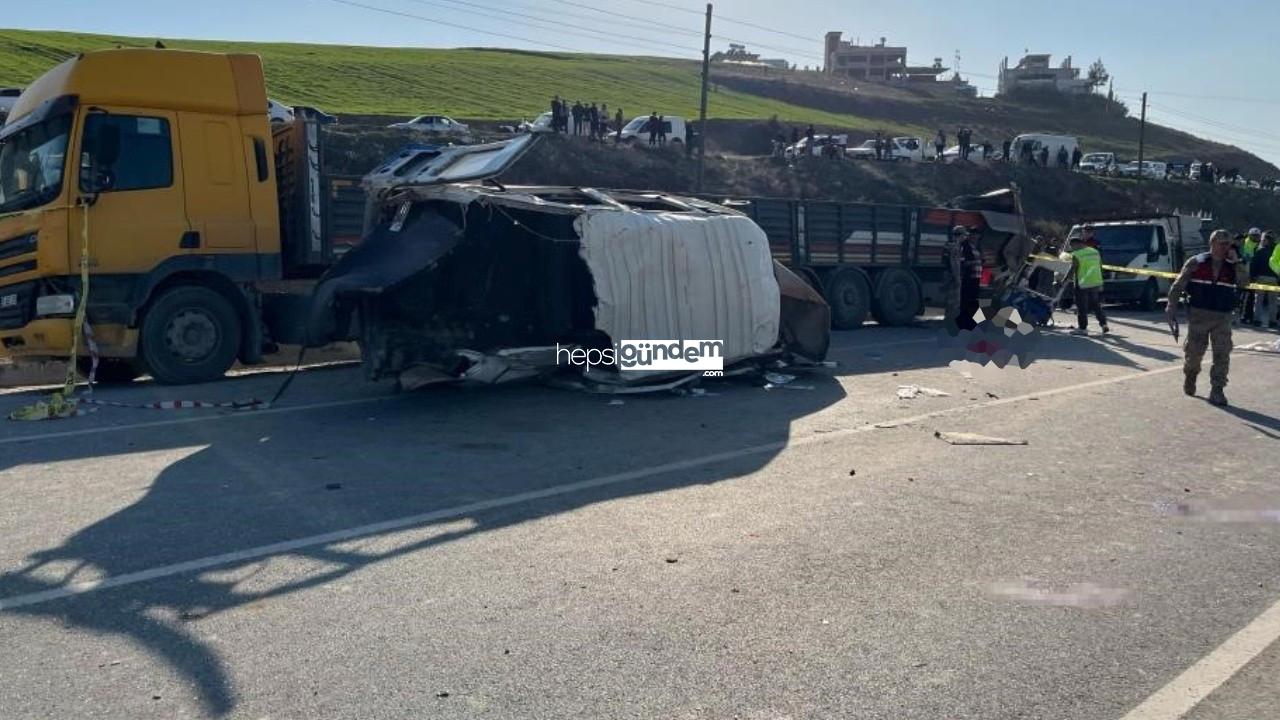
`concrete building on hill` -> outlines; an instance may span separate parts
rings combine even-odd
[[[825,38],[823,71],[827,74],[872,81],[912,83],[917,82],[936,82],[939,75],[947,71],[942,65],[941,58],[935,58],[933,64],[928,66],[912,66],[907,64],[907,47],[887,46],[886,39],[882,37],[877,44],[868,46],[852,43],[842,39],[842,31],[831,31],[826,34]]]
[[[1050,90],[1071,94],[1085,94],[1091,91],[1092,86],[1087,78],[1080,78],[1081,70],[1072,66],[1072,59],[1069,55],[1059,67],[1051,67],[1051,54],[1026,54],[1015,67],[1010,67],[1006,56],[1001,62],[998,77],[997,94],[1002,95],[1021,90]]]

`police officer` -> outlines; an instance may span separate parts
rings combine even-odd
[[[1101,256],[1098,250],[1093,226],[1087,225],[1082,230],[1081,238],[1071,252],[1072,267],[1075,284],[1075,301],[1077,308],[1077,328],[1073,334],[1088,335],[1088,313],[1092,308],[1104,334],[1110,333],[1102,303],[1102,290],[1104,285]]]
[[[1233,246],[1233,238],[1228,231],[1220,229],[1211,233],[1211,251],[1190,258],[1171,287],[1166,311],[1172,320],[1184,291],[1190,297],[1189,324],[1185,346],[1184,391],[1188,396],[1196,393],[1196,381],[1206,349],[1212,344],[1213,364],[1210,374],[1212,389],[1208,401],[1217,406],[1226,406],[1228,402],[1224,390],[1227,383],[1232,342],[1232,314],[1235,307],[1237,291],[1249,283],[1248,272]]]
[[[953,239],[948,253],[948,257],[953,286],[951,301],[952,310],[949,314],[954,320],[956,327],[961,330],[974,330],[978,324],[975,317],[979,309],[979,294],[982,272],[981,254],[979,247],[980,237],[977,228],[956,225],[952,232]]]

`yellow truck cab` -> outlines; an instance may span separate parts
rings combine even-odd
[[[330,241],[318,210],[322,185],[315,153],[316,128],[300,120],[273,133],[267,114],[268,103],[260,59],[254,55],[230,55],[157,49],[121,49],[81,54],[51,69],[23,92],[0,133],[0,356],[16,359],[64,358],[70,351],[75,309],[82,296],[79,272],[83,232],[87,222],[90,280],[86,317],[103,359],[99,376],[106,380],[130,378],[143,371],[166,383],[196,382],[220,377],[236,360],[253,363],[272,340],[297,341],[284,330],[274,337],[264,318],[264,299],[273,282],[288,291],[286,278],[314,278],[327,260]],[[290,214],[283,234],[292,252],[282,252],[281,212]]]

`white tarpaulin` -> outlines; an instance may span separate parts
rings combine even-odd
[[[751,219],[737,215],[695,216],[670,213],[619,211],[615,209],[590,209],[575,221],[583,257],[592,275],[599,304],[595,310],[595,325],[614,341],[656,339],[724,340],[726,363],[768,351],[778,342],[780,306],[779,287],[774,275],[767,237]]]

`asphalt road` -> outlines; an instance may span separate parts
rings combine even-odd
[[[1279,355],[1235,353],[1228,411],[1182,395],[1177,349],[1157,316],[1119,313],[1108,339],[1046,334],[1029,369],[997,369],[950,361],[929,327],[839,333],[831,358],[841,363],[772,389],[718,381],[703,395],[611,398],[540,387],[440,388],[398,395],[346,368],[304,371],[281,404],[266,412],[150,411],[107,407],[85,417],[40,424],[0,423],[0,717],[11,718],[1013,718],[1160,720],[1280,717],[1280,488],[1275,459],[1280,438]],[[127,402],[194,397],[213,400],[270,395],[282,376],[259,374],[179,391],[143,384],[100,391],[101,398]],[[934,435],[955,430],[1026,441],[1024,446],[952,446]],[[944,390],[949,396],[898,400],[895,389],[908,383]],[[20,391],[0,395],[0,413],[39,397]],[[1274,336],[1237,331],[1237,344]]]

